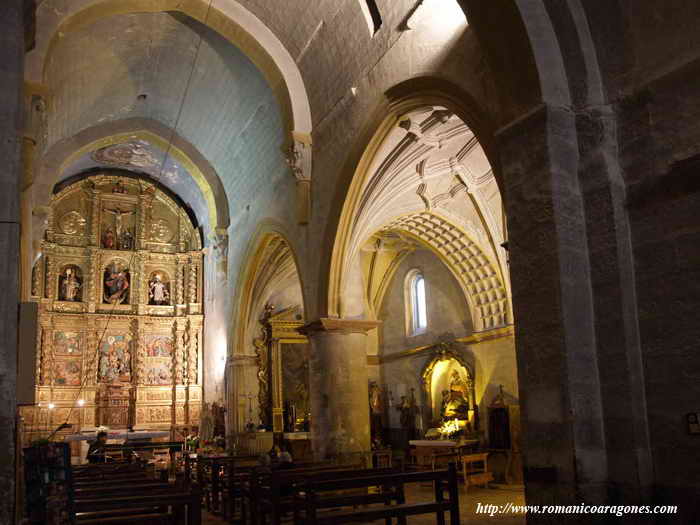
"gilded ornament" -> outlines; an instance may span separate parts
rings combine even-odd
[[[83,234],[84,232],[86,221],[78,211],[70,211],[62,216],[59,221],[59,226],[62,232],[68,235]]]
[[[164,243],[169,242],[172,236],[172,231],[170,226],[168,222],[164,219],[157,219],[152,222],[151,227],[151,238],[158,242]]]

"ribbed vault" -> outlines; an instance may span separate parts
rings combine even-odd
[[[366,169],[353,184],[361,185],[360,191],[352,190],[344,212],[349,231],[340,233],[336,254],[343,254],[340,286],[342,301],[351,296],[350,289],[358,279],[351,278],[359,256],[366,287],[365,308],[367,315],[375,316],[388,279],[412,242],[431,248],[451,270],[461,285],[471,307],[474,325],[477,330],[487,330],[511,323],[507,261],[503,244],[506,239],[506,229],[500,193],[490,165],[474,133],[464,122],[445,107],[430,106],[410,112],[397,120],[397,125],[371,149],[374,157],[365,163]],[[340,302],[339,315],[357,315],[357,305],[351,310]],[[387,233],[403,239],[404,247],[387,243]],[[335,306],[331,297],[331,310]]]

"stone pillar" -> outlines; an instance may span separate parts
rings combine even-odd
[[[19,223],[19,182],[22,174],[21,151],[21,133],[23,70],[24,49],[23,0],[6,0],[0,4],[0,158],[2,162],[0,181],[3,190],[0,194],[0,251],[4,254],[0,259],[0,273],[4,290],[0,297],[0,390],[0,448],[3,452],[3,460],[0,464],[0,492],[6,496],[0,502],[0,523],[13,523],[15,518],[15,449],[16,401],[18,292],[19,288],[18,255],[20,250]]]
[[[509,246],[521,404],[526,498],[529,504],[606,503],[607,496],[608,461],[605,440],[600,379],[596,346],[589,252],[587,241],[583,198],[578,180],[579,155],[574,114],[565,108],[542,106],[497,133],[509,229]]]
[[[310,369],[311,440],[316,459],[344,459],[355,461],[368,458],[370,451],[370,426],[368,394],[367,349],[369,331],[377,327],[378,322],[372,321],[323,318],[304,327],[300,330],[307,335],[311,344]]]

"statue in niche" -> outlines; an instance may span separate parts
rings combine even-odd
[[[104,285],[104,302],[110,304],[117,304],[128,303],[129,275],[129,270],[126,268],[120,268],[117,263],[113,263],[105,270]]]
[[[134,247],[134,237],[130,229],[126,228],[123,232],[121,236],[118,240],[118,250],[132,250]]]
[[[453,370],[449,383],[449,390],[442,391],[442,416],[443,420],[451,420],[455,419],[462,420],[467,420],[470,407],[469,404],[469,385],[462,379],[457,371]]]
[[[123,229],[124,225],[123,223],[125,218],[135,213],[134,211],[122,211],[118,206],[114,209],[104,208],[103,211],[115,216],[114,223],[114,229],[115,235],[118,240],[122,238]]]
[[[59,299],[63,301],[78,302],[81,300],[80,295],[82,284],[76,274],[76,269],[69,267],[65,269],[64,275],[61,276]]]
[[[155,273],[149,283],[149,304],[156,305],[170,305],[170,296],[168,288],[168,283],[164,282],[160,273]]]
[[[107,228],[102,236],[102,244],[103,248],[110,249],[115,249],[115,238],[114,233],[111,228]]]

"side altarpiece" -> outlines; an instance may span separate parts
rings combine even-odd
[[[72,432],[106,426],[111,428],[158,429],[186,428],[198,424],[202,397],[202,359],[203,295],[202,284],[203,254],[200,234],[184,207],[161,188],[142,178],[100,174],[89,176],[62,188],[52,196],[45,238],[32,275],[32,300],[39,303],[36,362],[36,392],[39,405],[53,409],[33,422],[32,416],[24,417],[28,432],[69,422]]]

